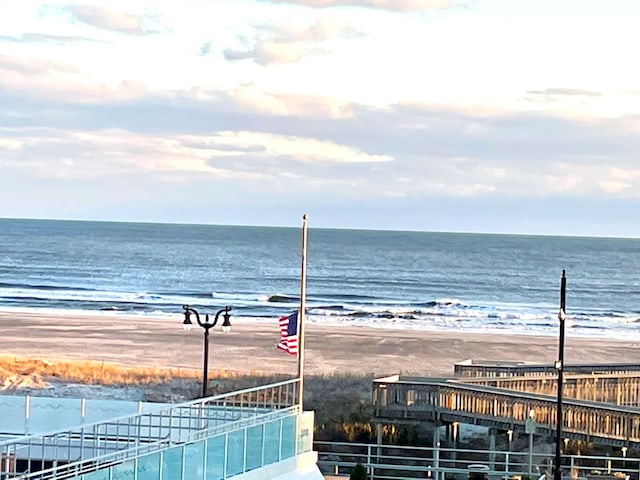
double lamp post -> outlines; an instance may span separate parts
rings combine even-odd
[[[558,314],[559,326],[559,354],[558,359],[554,365],[557,372],[557,397],[556,420],[556,438],[554,468],[554,480],[562,480],[561,455],[562,428],[563,426],[563,381],[564,359],[565,328],[566,310],[566,279],[565,270],[562,271],[560,294],[560,309]]]
[[[220,315],[224,316],[221,328],[224,333],[231,331],[230,315],[231,307],[227,306],[217,311],[212,321],[209,320],[209,314],[204,315],[206,320],[202,321],[198,311],[188,305],[183,305],[184,315],[183,327],[186,331],[190,330],[193,325],[191,318],[192,313],[195,317],[198,325],[204,329],[204,341],[203,364],[203,372],[202,397],[207,397],[208,373],[209,341],[209,330],[215,326],[218,322]]]

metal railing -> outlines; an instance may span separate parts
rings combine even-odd
[[[501,479],[522,477],[536,479],[545,473],[549,474],[552,467],[552,454],[540,452],[476,449],[466,449],[328,442],[316,441],[313,448],[318,452],[318,465],[323,474],[348,475],[351,468],[359,463],[365,466],[371,478],[377,480],[410,480],[422,478],[441,479],[467,479],[469,473],[478,465],[484,466],[489,478]],[[639,480],[640,458],[613,456],[563,455],[563,478],[593,480],[614,478]]]
[[[272,384],[196,400],[140,414],[136,414],[98,423],[84,425],[47,434],[21,437],[0,443],[0,478],[41,479],[56,479],[73,478],[80,474],[103,468],[177,445],[196,441],[248,426],[262,424],[300,413],[297,397],[298,378]]]

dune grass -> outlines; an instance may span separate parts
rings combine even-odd
[[[49,360],[0,355],[0,387],[4,384],[30,385],[36,389],[48,382],[73,383],[113,386],[142,386],[147,401],[169,401],[169,395],[174,395],[179,389],[181,398],[195,398],[200,394],[202,372],[197,369],[184,369],[153,367],[127,367],[107,362],[56,360]],[[371,387],[373,375],[332,374],[305,377],[304,410],[314,410],[316,417],[316,435],[321,439],[338,439],[346,441],[364,441],[371,438],[373,429],[369,421],[371,417]],[[256,372],[241,374],[228,370],[211,370],[209,374],[208,394],[213,395],[272,383],[292,377],[281,375],[266,375]],[[20,382],[27,377],[30,382]],[[171,389],[163,388],[170,383]]]

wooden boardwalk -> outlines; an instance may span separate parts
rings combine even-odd
[[[445,378],[427,378],[392,376],[373,380],[374,423],[389,423],[430,421],[437,424],[466,423],[504,430],[529,431],[532,424],[531,418],[535,419],[536,434],[553,435],[556,427],[556,376],[540,366],[509,364],[501,371],[504,364],[489,364],[485,362],[478,371],[490,372],[490,376],[481,377],[470,373],[456,372],[464,376]],[[596,365],[564,366],[563,437],[593,442],[603,445],[623,446],[640,445],[640,365]]]

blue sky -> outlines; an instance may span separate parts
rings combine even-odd
[[[44,2],[27,0],[0,6],[0,216],[253,225],[299,225],[302,212],[310,214],[309,227],[321,227],[622,236],[640,236],[640,68],[633,52],[640,43],[640,2],[609,0],[229,0]]]

